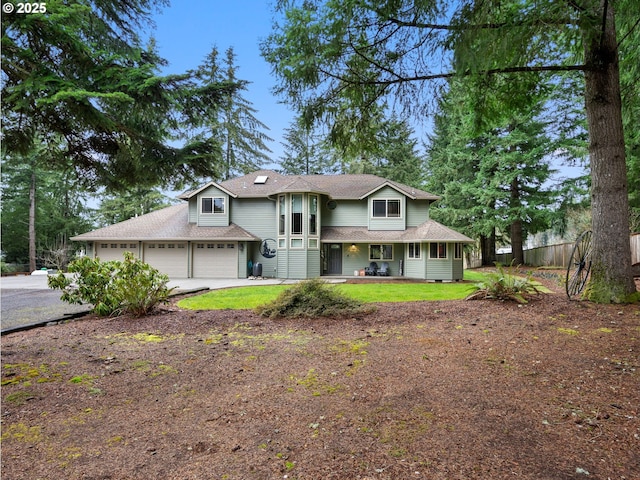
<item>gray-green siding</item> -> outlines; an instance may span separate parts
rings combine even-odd
[[[198,194],[195,203],[195,209],[197,217],[197,223],[201,226],[227,226],[229,223],[230,213],[229,215],[230,207],[230,203],[229,196],[225,193],[213,186],[210,186]],[[202,213],[199,207],[200,201],[204,197],[220,197],[224,198],[225,205],[225,209],[224,213],[212,213],[206,214]],[[190,217],[191,215],[191,200],[190,202]]]
[[[263,199],[235,199],[230,218],[231,222],[241,227],[262,239],[267,238],[276,239],[276,207],[274,201],[266,201]]]
[[[369,197],[368,200],[367,210],[365,213],[368,219],[368,226],[370,230],[404,230],[406,225],[406,197],[396,190],[389,187],[385,187]],[[400,200],[400,217],[395,218],[378,218],[372,216],[374,200]]]
[[[322,226],[367,226],[366,218],[367,212],[367,200],[340,200],[336,202],[336,208],[332,210],[326,207],[326,199],[323,199],[321,212],[322,218]]]
[[[407,227],[415,227],[429,220],[429,201],[425,200],[408,201],[406,210],[407,214],[406,219],[406,223]]]

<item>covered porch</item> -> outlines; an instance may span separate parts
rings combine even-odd
[[[458,281],[463,279],[463,244],[474,244],[473,240],[434,221],[430,220],[416,227],[411,227],[401,231],[393,231],[369,230],[365,227],[323,227],[322,234],[321,275],[379,279],[381,276],[395,278],[409,278],[419,280],[442,281]]]

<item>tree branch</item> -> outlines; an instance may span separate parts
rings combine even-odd
[[[620,48],[621,44],[625,41],[628,36],[632,34],[635,29],[640,25],[640,16],[638,19],[625,35],[622,37],[618,43],[618,48]]]
[[[391,85],[406,82],[425,81],[450,78],[458,76],[482,75],[490,75],[516,73],[550,72],[575,71],[584,71],[588,70],[587,65],[579,65],[557,66],[549,65],[551,66],[513,67],[492,69],[475,72],[468,71],[462,72],[457,72],[441,73],[429,75],[419,75],[411,77],[399,77],[395,74],[397,78],[393,79],[355,82],[350,80],[345,77],[331,73],[325,70],[321,72],[329,77],[342,82],[353,85]]]
[[[508,27],[538,26],[559,25],[577,25],[576,21],[570,19],[552,20],[539,19],[534,22],[525,22],[525,21],[510,23],[505,22],[499,23],[471,24],[435,24],[401,20],[400,18],[387,17],[385,20],[401,27],[408,27],[435,30],[452,31],[484,30],[497,29]]]

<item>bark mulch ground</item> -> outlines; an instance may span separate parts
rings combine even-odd
[[[540,296],[526,305],[486,300],[381,304],[373,315],[342,319],[267,320],[249,311],[184,311],[171,304],[147,319],[89,317],[78,321],[2,336],[2,480],[37,479],[474,479],[640,479],[640,305],[601,305],[567,300],[557,280],[542,279],[555,293]]]

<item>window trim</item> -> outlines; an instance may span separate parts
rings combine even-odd
[[[368,244],[368,253],[369,261],[393,261],[394,257],[394,245],[390,243],[386,244]],[[380,253],[380,257],[372,257],[372,246],[379,246]],[[387,258],[384,256],[385,248],[383,248],[387,246],[391,248],[391,256]]]
[[[417,260],[422,259],[422,243],[420,242],[409,242],[407,245],[407,257],[408,259]],[[415,253],[417,249],[417,256]],[[413,248],[413,253],[412,251]]]
[[[440,260],[445,260],[449,258],[449,250],[447,242],[430,242],[429,251],[429,259]],[[444,246],[444,256],[440,256],[440,245]],[[433,245],[435,245],[436,251],[437,256],[433,256],[432,253]]]
[[[226,200],[224,196],[209,196],[205,197],[200,197],[200,214],[205,215],[222,215],[226,214]],[[211,200],[211,211],[205,211],[205,200]],[[217,200],[219,200],[221,204],[221,208],[218,204]]]
[[[304,196],[301,194],[291,194],[290,199],[291,212],[290,213],[290,235],[301,236],[304,234],[304,223],[303,219],[304,211]],[[295,211],[294,199],[298,198],[300,199],[299,211]],[[300,231],[293,231],[298,222]],[[295,216],[299,214],[299,221],[296,221]]]
[[[401,199],[395,198],[376,198],[372,199],[371,206],[371,218],[376,219],[397,219],[402,218],[402,203]],[[384,215],[376,215],[376,210],[375,206],[377,202],[384,202]],[[389,215],[389,205],[391,202],[396,203],[396,201],[398,206],[397,208],[398,212],[397,215]]]
[[[455,260],[459,260],[463,258],[463,252],[464,252],[463,248],[463,244],[457,241],[454,245],[454,258]]]

